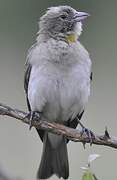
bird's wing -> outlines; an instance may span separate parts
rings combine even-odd
[[[69,121],[68,119],[67,126],[75,129],[77,127],[78,123],[77,119],[78,118],[80,120],[81,120],[83,113],[84,115],[84,110],[79,114],[76,116],[78,117],[71,121],[71,118]],[[92,81],[92,77],[93,73],[91,71],[90,76],[90,81]]]
[[[27,58],[27,60],[25,64],[25,68],[24,83],[24,87],[26,95],[27,104],[29,112],[31,112],[31,108],[28,97],[28,88],[30,76],[31,72],[32,66],[29,61],[32,51],[35,46],[36,45],[32,46],[30,50],[29,51]],[[44,131],[40,129],[41,130],[36,129],[42,141],[43,141]]]
[[[74,129],[78,126],[78,122],[77,117],[80,121],[84,112],[84,111],[83,109],[82,113],[78,114],[76,118],[72,120],[70,118],[65,124],[65,125],[71,128],[75,128]],[[67,144],[69,142],[68,138],[67,140]]]
[[[90,77],[91,82],[93,78],[93,72],[91,72]]]
[[[30,102],[29,104],[28,95],[28,87],[30,76],[31,71],[32,67],[30,63],[27,61],[25,66],[25,70],[24,81],[24,87],[26,95],[27,103],[29,112],[30,110],[31,112]]]
[[[29,112],[30,110],[31,112],[30,102],[29,104],[28,95],[28,86],[31,72],[32,66],[30,62],[30,59],[32,56],[33,49],[36,47],[36,42],[35,44],[31,46],[31,47],[28,51],[27,57],[25,65],[24,81],[24,88],[26,95],[27,103]]]
[[[78,114],[76,118],[71,121],[71,119],[69,119],[65,125],[71,128],[75,128],[74,129],[78,126],[78,122],[77,117],[80,121],[84,113],[84,109],[80,114]],[[90,81],[92,81],[92,77],[93,73],[91,71],[90,76]],[[67,140],[67,144],[69,142],[68,138]]]

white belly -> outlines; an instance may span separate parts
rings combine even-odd
[[[70,118],[75,118],[77,114],[81,112],[84,108],[84,107],[88,100],[88,97],[90,93],[90,83],[89,72],[84,69],[84,65],[81,65],[75,66],[71,69],[61,69],[54,67],[49,64],[48,65],[44,65],[37,67],[38,66],[33,66],[31,73],[28,90],[28,96],[32,111],[36,111],[43,112],[43,114],[47,119],[49,121],[66,121]]]

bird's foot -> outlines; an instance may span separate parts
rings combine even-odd
[[[86,128],[84,126],[82,127],[81,136],[83,136],[83,134],[86,134],[90,142],[90,145],[92,145],[93,141],[94,138],[95,140],[95,135],[94,134],[90,129]]]
[[[40,113],[41,112],[35,111],[30,111],[25,118],[28,118],[30,121],[29,125],[29,129],[30,131],[33,125],[33,123],[32,122],[36,119],[34,118],[38,119],[36,118],[40,119],[41,118]]]
[[[91,130],[87,128],[82,124],[78,118],[77,119],[77,120],[80,125],[82,129],[81,134],[82,137],[84,133],[85,134],[86,134],[90,142],[90,144],[91,146],[94,138],[95,140],[95,135],[94,134]]]

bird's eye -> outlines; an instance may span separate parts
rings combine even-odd
[[[68,17],[64,14],[59,17],[62,19],[66,19]]]

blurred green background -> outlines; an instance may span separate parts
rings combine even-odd
[[[117,122],[116,118],[117,106],[117,0],[108,0],[80,0],[68,1],[56,0],[52,1],[50,0],[46,1],[34,0],[0,0],[0,101],[13,107],[18,108],[23,110],[27,110],[27,107],[23,87],[24,65],[28,48],[35,42],[36,34],[38,30],[38,23],[39,18],[49,6],[64,5],[69,5],[77,9],[90,13],[91,17],[86,20],[84,26],[84,30],[80,40],[90,53],[93,64],[93,76],[92,91],[90,99],[84,115],[82,121],[84,124],[95,132],[99,133],[103,133],[106,125],[110,133],[110,134],[117,135]],[[0,168],[1,166],[12,176],[19,176],[26,180],[36,180],[36,174],[40,160],[42,148],[42,144],[35,130],[33,129],[29,132],[29,127],[13,119],[5,117],[0,117]],[[108,180],[117,178],[117,174],[116,170],[117,164],[117,150],[101,146],[92,146],[86,145],[86,149],[84,151],[82,144],[70,142],[68,146],[70,167],[70,179],[75,180],[80,180],[83,172],[80,167],[85,165],[87,158],[90,153],[97,153],[102,156],[91,165],[94,172],[100,180]],[[54,175],[50,180],[58,180]]]

